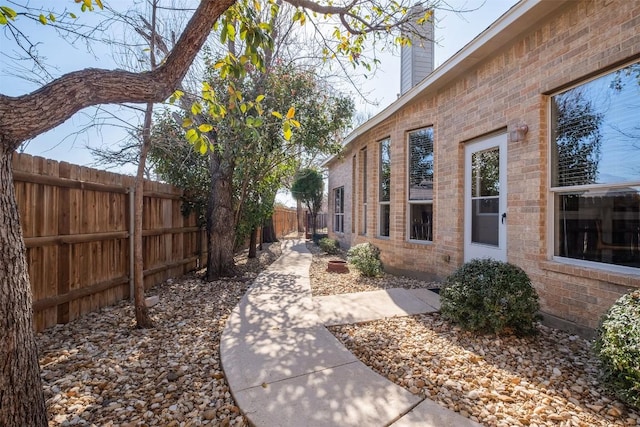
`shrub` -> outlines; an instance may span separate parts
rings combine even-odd
[[[539,308],[538,296],[525,272],[515,265],[490,259],[475,259],[465,264],[447,278],[440,293],[441,303],[441,312],[444,316],[468,330],[491,333],[514,333],[520,335],[536,333],[535,323],[539,318],[537,312]]]
[[[334,255],[339,253],[339,243],[337,240],[326,237],[325,237],[321,239],[320,239],[318,243],[319,247],[325,252],[328,254]]]
[[[348,262],[355,266],[364,276],[374,277],[382,274],[383,267],[379,257],[380,253],[379,249],[369,242],[365,243],[359,244],[349,249],[347,254]]]
[[[598,328],[594,348],[595,355],[599,361],[601,377],[604,385],[620,399],[630,406],[640,410],[640,290],[636,290],[618,299],[603,317]]]

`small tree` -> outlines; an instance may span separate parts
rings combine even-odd
[[[324,184],[322,175],[316,169],[308,168],[300,170],[296,175],[291,190],[293,197],[306,205],[311,217],[313,234],[316,234],[316,219],[322,203],[323,191]]]

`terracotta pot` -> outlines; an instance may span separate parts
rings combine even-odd
[[[346,261],[336,260],[332,260],[328,262],[327,272],[339,273],[348,273],[349,271]]]

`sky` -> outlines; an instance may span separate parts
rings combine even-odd
[[[59,127],[42,135],[23,145],[22,150],[30,154],[81,165],[93,166],[94,160],[86,146],[98,147],[116,145],[121,141],[124,135],[121,129],[105,127],[101,129],[90,126],[93,110],[86,110],[75,115]],[[454,10],[471,10],[470,12],[459,14],[441,11],[436,11],[435,45],[435,67],[439,66],[468,43],[517,2],[517,0],[447,0],[447,4]],[[47,62],[53,66],[56,75],[89,67],[106,68],[117,68],[110,51],[89,53],[84,46],[72,47],[48,27],[25,22],[23,28],[33,40],[38,42],[38,48],[47,58]],[[377,101],[376,106],[355,97],[358,112],[368,117],[374,115],[396,100],[400,89],[400,58],[384,52],[380,57],[382,62],[374,77],[363,82],[362,92],[369,94],[368,101]],[[16,96],[36,90],[38,85],[15,76],[23,74],[8,57],[14,47],[0,28],[0,73],[0,94]],[[135,120],[130,111],[117,111],[119,118],[128,121]],[[116,8],[120,5],[131,5],[130,1],[118,0],[102,1]],[[125,173],[136,173],[132,168],[116,170]],[[93,19],[86,14],[79,14],[81,19]],[[44,0],[30,2],[33,5],[39,3],[47,4]]]

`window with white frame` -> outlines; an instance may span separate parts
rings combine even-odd
[[[352,173],[351,190],[350,192],[351,196],[351,228],[350,233],[355,233],[356,231],[355,227],[356,227],[355,221],[356,219],[356,214],[355,212],[357,204],[353,200],[353,196],[356,192],[357,174],[357,160],[356,155],[353,155],[352,160],[352,165],[351,169]]]
[[[379,165],[380,165],[379,176],[379,236],[386,237],[390,236],[390,203],[391,181],[391,170],[390,147],[390,140],[388,138],[380,142],[380,154]]]
[[[634,268],[640,267],[640,61],[551,96],[551,160],[554,227],[554,256]]]
[[[333,190],[334,194],[334,231],[342,233],[344,232],[344,187],[338,187]]]
[[[362,219],[360,233],[365,236],[367,232],[367,204],[368,194],[367,189],[369,184],[367,181],[368,166],[367,165],[367,148],[365,147],[360,151],[361,163],[361,178],[361,204],[362,208],[361,217]]]
[[[410,240],[431,241],[433,237],[433,184],[434,178],[433,127],[422,128],[408,133],[408,212],[408,235]]]

